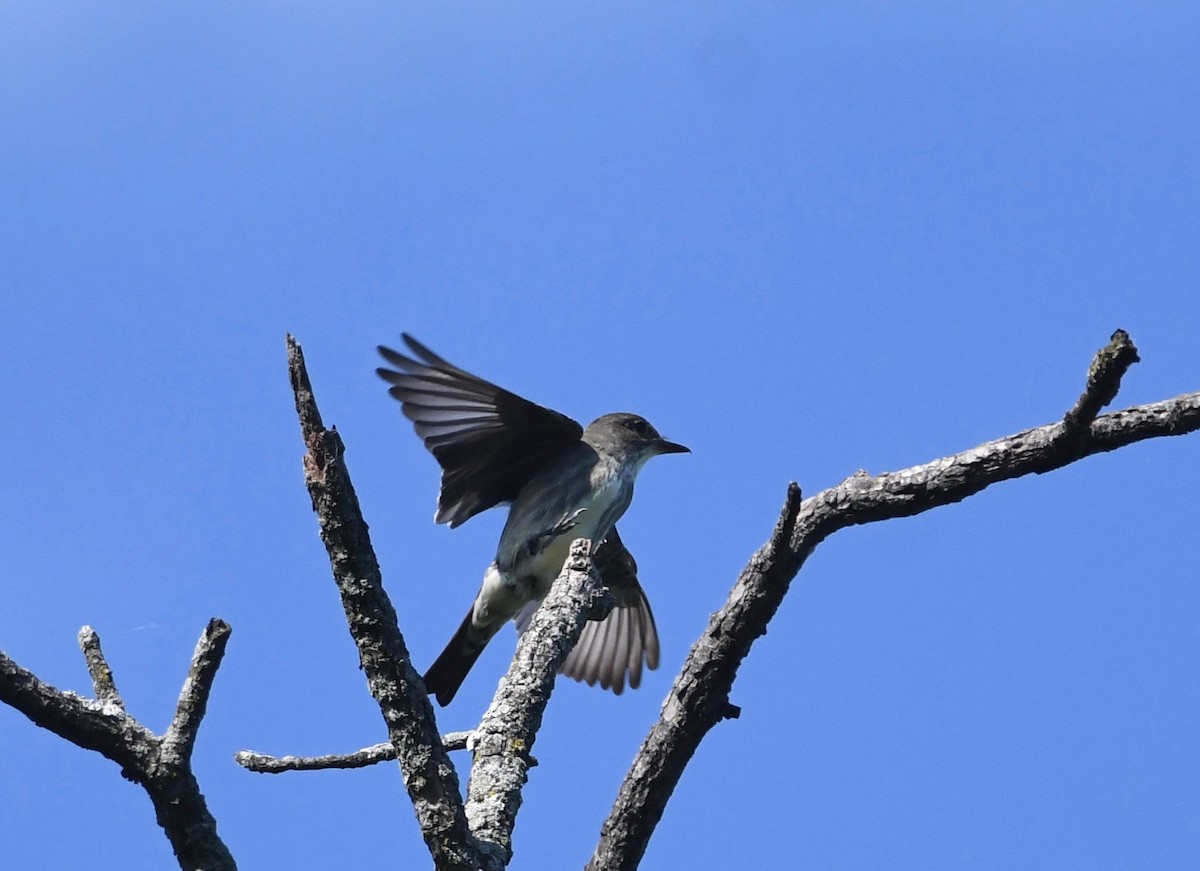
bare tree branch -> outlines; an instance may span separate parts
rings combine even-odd
[[[396,614],[382,586],[381,576],[343,459],[344,449],[336,431],[325,430],[317,409],[299,345],[288,335],[289,369],[306,446],[305,476],[349,624],[372,693],[383,711],[394,755],[376,746],[348,756],[276,758],[242,751],[236,761],[253,771],[271,772],[337,767],[361,767],[397,755],[426,841],[439,868],[503,868],[511,858],[511,834],[528,768],[534,763],[530,751],[557,674],[588,619],[602,619],[613,604],[595,573],[586,539],[574,542],[563,570],[519,643],[515,658],[479,728],[462,741],[476,753],[465,808],[458,793],[458,781],[444,745],[436,733],[433,711],[424,687],[413,668],[397,624]]]
[[[535,764],[530,754],[558,673],[589,619],[603,619],[613,606],[612,596],[604,589],[589,555],[590,544],[585,538],[573,541],[567,561],[543,603],[536,609],[531,625],[520,638],[512,664],[498,686],[496,693],[474,734],[474,760],[468,786],[467,817],[476,836],[492,851],[494,860],[506,867],[512,856],[511,837],[529,767]]]
[[[305,478],[351,633],[372,695],[380,706],[391,744],[395,747],[404,780],[426,843],[439,869],[476,869],[492,867],[468,828],[457,775],[437,732],[435,716],[421,679],[413,668],[390,600],[383,588],[381,574],[344,460],[344,447],[338,432],[323,427],[299,345],[290,334],[287,338],[289,371],[306,451],[304,462]]]
[[[511,836],[528,769],[537,763],[530,754],[559,671],[588,621],[606,617],[614,602],[597,575],[589,555],[590,543],[585,540],[574,541],[562,572],[519,641],[516,654],[477,730],[451,733],[441,739],[446,750],[472,748],[474,760],[465,811],[476,841],[488,855],[489,867],[502,868],[512,859]],[[311,757],[274,757],[242,750],[235,759],[248,770],[264,773],[362,767],[397,758],[391,744],[377,744],[352,754]]]
[[[1064,418],[1064,432],[1071,437],[1091,424],[1102,409],[1113,401],[1118,393],[1121,380],[1130,367],[1140,360],[1136,349],[1126,331],[1118,329],[1114,332],[1108,345],[1097,353],[1089,369],[1087,383],[1083,392],[1073,408],[1068,411]]]
[[[251,770],[265,772],[360,767],[396,757],[426,841],[439,869],[499,871],[511,861],[513,828],[533,758],[530,754],[557,674],[588,619],[601,619],[612,606],[589,556],[589,542],[576,541],[558,579],[519,642],[515,658],[477,730],[440,737],[423,684],[412,667],[346,469],[340,436],[322,425],[298,344],[288,335],[289,368],[305,445],[305,478],[370,690],[380,706],[391,741],[344,756],[274,758],[242,751],[236,761]],[[805,501],[792,483],[773,534],[742,571],[726,601],[692,649],[622,785],[588,869],[635,869],[683,770],[705,735],[721,720],[739,715],[728,696],[740,664],[777,610],[792,581],[818,543],[847,526],[912,515],[966,498],[1001,480],[1058,469],[1088,455],[1114,450],[1144,439],[1200,430],[1200,393],[1097,416],[1117,395],[1122,377],[1139,357],[1127,334],[1119,330],[1093,360],[1084,392],[1060,422],[1032,429],[909,469],[873,476],[861,472]],[[96,631],[84,626],[78,637],[97,698],[95,702],[48,686],[0,652],[0,699],[21,711],[35,723],[119,763],[123,774],[147,790],[183,869],[234,869],[191,770],[191,754],[230,632],[227,624],[213,619],[199,641],[170,726],[158,737],[127,714]],[[465,805],[448,750],[472,748],[474,761]]]
[[[446,750],[469,748],[475,753],[465,812],[476,840],[489,855],[490,867],[503,868],[512,859],[511,836],[528,771],[535,763],[530,753],[559,670],[589,620],[604,619],[614,603],[594,571],[587,540],[574,541],[565,567],[519,642],[510,669],[501,680],[495,696],[479,727],[473,732],[450,733],[441,739]],[[362,767],[397,758],[391,744],[378,744],[350,754],[313,757],[275,757],[242,750],[235,759],[249,770],[264,773]]]
[[[222,620],[212,619],[201,636],[178,703],[172,727],[160,738],[127,714],[117,695],[111,671],[101,652],[98,635],[88,626],[80,631],[80,643],[100,701],[92,701],[51,687],[0,652],[0,699],[23,713],[33,722],[86,749],[97,751],[121,766],[123,776],[142,785],[152,799],[158,821],[170,841],[181,868],[211,871],[229,871],[237,865],[216,831],[216,826],[191,769],[191,754],[204,709],[231,630]]]
[[[291,771],[303,771],[360,768],[397,759],[396,752],[390,743],[379,743],[348,754],[332,754],[313,757],[302,757],[291,755],[279,757],[248,751],[241,751],[235,755],[235,761],[248,770],[258,773],[276,774]],[[448,751],[465,750],[472,733],[462,731],[444,734],[441,738],[442,745]]]
[[[1185,434],[1200,429],[1200,392],[1095,418],[1096,413],[1115,396],[1122,374],[1139,358],[1127,335],[1119,331],[1091,365],[1087,389],[1063,421],[1016,434],[919,466],[877,476],[858,474],[801,502],[799,488],[793,483],[772,536],[743,569],[723,607],[712,615],[707,629],[693,647],[662,708],[661,714],[643,743],[620,789],[588,867],[590,871],[626,871],[636,868],[687,763],[708,731],[733,711],[727,699],[739,667],[755,639],[764,634],[798,570],[820,542],[833,533],[848,526],[907,516],[962,500],[997,482],[1057,469],[1088,455],[1111,451],[1147,438]]]
[[[162,738],[164,750],[177,753],[183,758],[191,758],[199,725],[205,714],[214,679],[224,653],[226,641],[230,630],[224,622],[225,631],[218,642],[216,632],[210,622],[209,631],[197,646],[177,703],[175,716]],[[212,640],[205,642],[212,635]]]
[[[116,687],[112,672],[101,648],[99,636],[93,628],[85,625],[78,634],[78,641],[93,683],[96,700],[102,704],[112,704],[124,711],[124,703]]]

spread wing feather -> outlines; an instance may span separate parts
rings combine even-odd
[[[531,402],[451,364],[406,333],[401,336],[412,357],[380,345],[378,351],[394,369],[380,367],[375,371],[391,385],[388,392],[401,403],[402,411],[443,469],[436,521],[456,527],[478,513],[500,503],[511,502],[526,481],[565,448],[582,437],[582,426],[569,417]]]
[[[621,695],[627,682],[635,690],[640,684],[644,668],[655,669],[659,665],[660,647],[654,618],[648,601],[638,580],[636,563],[614,528],[594,555],[596,566],[606,587],[615,599],[614,608],[604,620],[587,622],[578,642],[562,666],[561,673],[589,685],[599,685]],[[540,601],[530,602],[515,619],[518,631],[525,632]]]

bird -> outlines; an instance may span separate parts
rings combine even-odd
[[[375,369],[442,470],[435,522],[457,527],[479,513],[504,503],[510,507],[495,555],[469,611],[448,644],[423,676],[425,687],[441,706],[449,705],[485,646],[510,619],[523,633],[565,562],[572,539],[590,539],[594,564],[616,604],[604,620],[589,622],[560,671],[571,678],[621,694],[627,679],[631,689],[640,686],[644,666],[657,669],[661,648],[653,615],[637,575],[637,566],[614,526],[631,504],[635,479],[647,461],[658,455],[691,452],[686,446],[664,439],[644,417],[629,413],[604,414],[585,427],[566,415],[532,402],[453,365],[405,332],[401,336],[409,356],[380,344],[377,351],[390,366]]]

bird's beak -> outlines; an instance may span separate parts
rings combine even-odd
[[[684,445],[668,441],[664,439],[659,439],[655,444],[655,454],[685,453],[690,453],[690,449]]]

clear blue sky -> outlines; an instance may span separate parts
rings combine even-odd
[[[1116,404],[1149,402],[1200,389],[1200,15],[1194,3],[720,3],[353,4],[7,2],[0,6],[0,386],[5,412],[0,648],[56,686],[91,693],[74,634],[86,622],[98,628],[131,711],[156,730],[165,728],[196,637],[212,615],[235,627],[197,750],[197,776],[242,868],[425,867],[428,860],[396,769],[260,777],[234,766],[235,750],[309,754],[354,750],[384,736],[343,621],[300,472],[302,451],[285,372],[284,333],[302,341],[326,422],[338,425],[391,595],[418,666],[428,664],[456,626],[489,562],[503,516],[496,511],[452,532],[432,523],[438,471],[374,375],[374,346],[408,330],[456,363],[580,419],[635,409],[695,453],[651,463],[622,527],[660,620],[664,667],[623,698],[565,683],[550,707],[515,836],[517,870],[579,868],[684,655],[772,525],[790,479],[812,494],[854,472],[900,469],[1058,418],[1079,394],[1091,355],[1121,326],[1143,352]],[[744,714],[714,730],[686,774],[649,850],[643,868],[1076,869],[1200,867],[1200,577],[1196,556],[1200,437],[1141,444],[1049,475],[1018,480],[925,516],[844,531],[819,548],[742,670],[732,698]],[[173,862],[145,796],[109,763],[0,710],[0,867],[166,868]],[[439,721],[447,731],[473,724],[513,650],[506,631]]]

